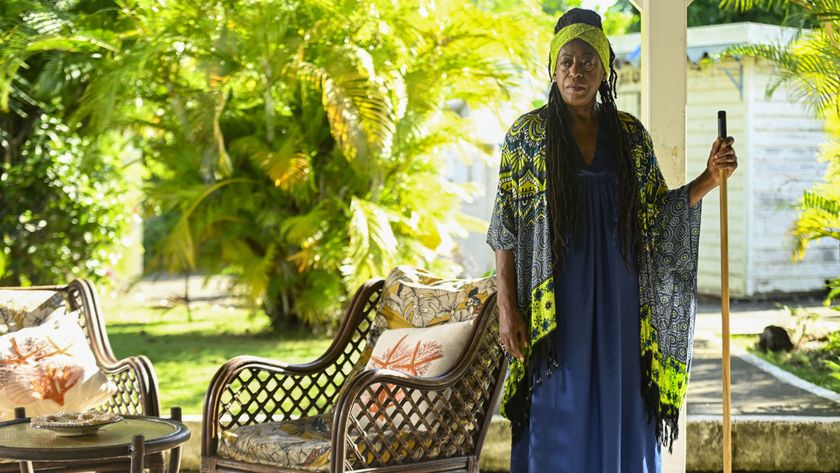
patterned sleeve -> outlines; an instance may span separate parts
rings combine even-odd
[[[701,216],[702,205],[690,206],[689,183],[675,189],[669,189],[661,173],[648,132],[643,129],[644,142],[642,146],[648,163],[647,176],[647,205],[652,214],[651,230],[648,236],[650,247],[652,288],[654,293],[653,317],[657,335],[657,342],[664,360],[684,364],[687,368],[691,365],[693,340],[696,312],[696,296]],[[684,384],[681,392],[684,397]]]
[[[689,184],[669,190],[658,165],[650,135],[634,117],[624,114],[633,141],[635,162],[641,191],[640,216],[644,243],[640,258],[640,302],[642,306],[642,359],[645,384],[643,388],[647,399],[659,400],[657,408],[657,435],[662,446],[670,446],[678,433],[677,422],[680,406],[684,404],[693,354],[693,341],[696,318],[696,298],[699,239],[701,218],[701,204],[690,207]]]
[[[690,206],[690,182],[676,189],[669,189],[660,169],[649,133],[643,127],[644,147],[649,167],[648,173],[650,185],[647,204],[653,207],[653,215],[652,236],[656,251],[658,262],[666,268],[687,272],[696,276],[698,255],[699,237],[702,201],[693,207]]]
[[[487,244],[494,250],[512,250],[516,245],[517,229],[514,210],[512,167],[512,155],[513,141],[510,131],[505,138],[502,148],[498,184],[486,240]]]

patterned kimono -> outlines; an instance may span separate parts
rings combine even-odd
[[[642,395],[650,417],[656,421],[656,437],[661,444],[670,448],[677,435],[678,414],[685,397],[690,368],[695,317],[697,268],[701,205],[689,206],[689,183],[675,190],[668,190],[657,163],[650,135],[638,119],[625,112],[619,112],[625,140],[629,140],[638,183],[641,206],[639,213],[643,251],[636,256],[639,270],[640,336],[640,352],[642,372]],[[525,362],[509,356],[510,372],[505,382],[501,414],[511,421],[514,442],[522,431],[530,412],[532,370],[536,369],[535,353],[547,343],[541,343],[556,327],[550,226],[546,197],[545,139],[548,108],[544,106],[518,118],[508,132],[503,145],[497,193],[486,241],[491,248],[513,250],[515,258],[517,304],[529,330],[529,344],[524,350]],[[541,350],[541,356],[551,357],[552,353]]]

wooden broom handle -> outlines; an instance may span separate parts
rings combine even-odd
[[[722,326],[722,385],[723,407],[723,473],[732,473],[731,417],[730,344],[730,335],[729,318],[730,314],[729,299],[729,271],[728,248],[728,211],[727,188],[727,174],[725,169],[720,169],[720,241]],[[726,125],[726,111],[718,111],[718,135],[722,142],[727,138]]]

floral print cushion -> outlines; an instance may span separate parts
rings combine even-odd
[[[223,458],[302,471],[319,472],[329,471],[331,447],[331,430],[333,414],[326,413],[320,415],[289,420],[244,426],[222,432],[218,446],[218,455]],[[392,432],[384,433],[384,437],[379,436],[372,442],[379,446],[370,449],[368,442],[361,442],[355,447],[355,451],[347,451],[348,465],[361,459],[368,464],[373,464],[378,456],[383,461],[390,461],[392,455],[396,453],[396,461],[401,461],[410,456],[413,449],[418,448],[433,450],[442,446],[435,445],[435,439],[429,433],[404,431],[396,434]],[[391,445],[386,449],[382,440]]]
[[[397,266],[386,278],[380,300],[377,305],[375,319],[368,336],[368,346],[374,346],[379,336],[387,329],[418,327],[427,327],[450,322],[460,322],[473,319],[477,316],[482,305],[496,290],[496,276],[474,279],[444,279],[433,275],[423,269],[406,266]]]
[[[219,456],[245,462],[316,472],[329,471],[332,413],[310,417],[238,427],[221,433],[218,449]]]
[[[8,290],[0,290],[0,335],[4,335],[21,329],[40,325],[51,315],[57,311],[65,308],[65,298],[60,292],[48,290],[20,290],[10,289]]]

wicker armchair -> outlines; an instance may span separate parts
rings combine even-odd
[[[34,290],[50,290],[59,292],[63,295],[71,310],[77,311],[79,324],[83,329],[99,367],[117,387],[117,391],[101,408],[108,411],[124,415],[136,415],[159,416],[159,405],[157,380],[151,362],[144,356],[132,356],[118,361],[111,349],[98,299],[93,284],[85,280],[75,280],[64,286],[8,287],[0,287],[0,289],[21,291]],[[35,471],[77,471],[71,462],[54,463],[50,462],[34,462]],[[128,458],[123,464],[111,459],[98,466],[85,461],[85,465],[102,472],[109,471],[119,471],[123,472],[128,470]],[[147,456],[145,463],[152,471],[163,471],[163,455],[158,453]],[[9,472],[20,472],[20,467],[16,463],[0,463],[0,473]]]
[[[338,335],[324,355],[311,363],[296,365],[247,356],[234,358],[221,367],[212,381],[205,400],[202,433],[202,472],[367,471],[478,472],[479,457],[508,364],[497,341],[498,317],[495,295],[491,295],[481,306],[465,352],[449,372],[434,378],[416,378],[390,370],[360,370],[360,361],[383,287],[383,279],[368,281],[358,289],[345,313]],[[260,427],[309,418],[321,420],[322,445],[311,453],[325,459],[322,464],[303,468],[253,462],[219,453],[222,438],[247,426]],[[313,438],[304,431],[302,438]],[[267,436],[258,436],[263,443]]]

